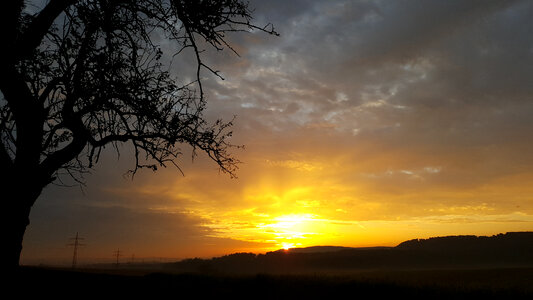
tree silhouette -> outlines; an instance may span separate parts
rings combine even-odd
[[[51,0],[38,12],[22,0],[0,1],[0,14],[2,46],[0,58],[0,142],[0,187],[2,198],[4,250],[9,253],[2,259],[11,267],[18,266],[24,232],[29,222],[30,210],[43,188],[65,173],[79,179],[79,174],[96,164],[104,146],[113,146],[119,151],[120,144],[127,143],[132,145],[135,155],[134,173],[140,168],[156,169],[171,163],[179,169],[176,159],[182,154],[179,145],[186,144],[192,146],[194,156],[199,151],[205,152],[225,173],[234,176],[238,162],[229,151],[233,146],[228,140],[232,123],[219,120],[211,124],[203,117],[206,101],[201,81],[201,71],[220,74],[202,61],[203,48],[233,49],[225,39],[229,32],[258,30],[272,34],[277,34],[271,25],[260,27],[252,24],[252,13],[246,2],[235,0]],[[162,39],[173,44],[172,57],[193,53],[195,65],[191,82],[179,83],[171,74],[160,43]]]

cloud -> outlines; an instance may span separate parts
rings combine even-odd
[[[301,7],[297,14],[290,9],[278,11],[274,18],[282,20],[279,29],[283,36],[265,45],[252,46],[245,59],[250,63],[241,77],[231,79],[232,87],[222,105],[226,107],[232,102],[241,104],[230,106],[238,116],[237,122],[245,126],[240,134],[274,131],[286,135],[303,126],[311,127],[315,124],[325,124],[340,132],[338,145],[347,145],[372,143],[384,151],[410,152],[419,157],[434,156],[433,164],[445,163],[478,165],[480,151],[493,161],[505,161],[518,166],[523,153],[533,146],[525,136],[533,124],[530,117],[533,108],[529,101],[532,87],[527,81],[531,74],[533,40],[528,32],[528,1],[454,1],[450,2],[428,1],[423,2],[401,1],[393,2],[345,1],[309,2],[291,5]]]
[[[213,222],[191,211],[161,208],[146,209],[132,208],[125,206],[113,206],[113,199],[99,199],[99,205],[72,203],[46,204],[47,195],[43,196],[39,204],[32,210],[31,223],[26,232],[22,259],[23,263],[45,263],[68,264],[73,250],[66,246],[77,232],[85,239],[81,242],[85,245],[80,250],[80,263],[111,262],[113,251],[120,249],[126,260],[133,256],[144,259],[175,259],[194,257],[207,257],[226,254],[236,248],[252,250],[265,248],[265,244],[233,239],[229,237],[218,237],[210,226]]]

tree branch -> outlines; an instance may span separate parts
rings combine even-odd
[[[78,135],[74,135],[74,136],[70,144],[63,148],[55,152],[50,155],[41,163],[40,167],[43,172],[46,176],[51,177],[56,171],[69,162],[77,157],[82,150],[86,147],[87,141],[83,136]]]
[[[41,43],[45,35],[47,34],[56,18],[66,9],[79,0],[51,0],[46,6],[35,18],[24,32],[19,40],[17,41],[15,55],[17,55],[18,60],[25,58],[31,55],[33,50],[37,48]]]
[[[13,162],[6,149],[3,142],[1,140],[0,142],[0,164],[2,171],[0,172],[9,174],[13,166]]]

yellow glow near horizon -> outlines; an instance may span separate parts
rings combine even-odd
[[[448,189],[431,181],[431,176],[437,176],[432,167],[422,168],[420,176],[426,176],[423,180],[402,169],[381,172],[366,172],[351,168],[349,163],[338,164],[337,168],[326,170],[293,167],[299,165],[296,160],[291,160],[289,164],[280,162],[253,165],[253,173],[246,173],[240,181],[214,180],[209,189],[205,189],[205,181],[202,176],[192,176],[172,182],[172,188],[165,189],[158,181],[126,191],[138,195],[149,195],[151,199],[160,194],[172,195],[176,202],[176,208],[161,207],[161,213],[166,211],[191,220],[200,220],[199,225],[205,228],[204,234],[206,241],[198,247],[208,255],[221,255],[234,252],[250,252],[261,253],[283,249],[328,245],[353,247],[394,246],[408,239],[450,235],[490,235],[510,231],[530,231],[533,221],[529,206],[523,195],[531,195],[532,187],[512,184],[532,177],[521,177],[513,181],[493,182],[492,186]],[[506,202],[502,204],[494,200],[501,187],[505,188]],[[338,177],[337,172],[344,174],[364,174],[349,180]],[[199,255],[197,250],[182,255],[187,256]],[[175,251],[186,252],[180,245]]]
[[[282,243],[282,247],[284,250],[288,250],[295,247],[296,246],[292,243]]]
[[[291,248],[305,244],[305,240],[309,238],[317,233],[313,225],[315,219],[312,214],[289,214],[283,215],[274,218],[272,223],[257,226],[272,235],[277,246],[284,249]]]

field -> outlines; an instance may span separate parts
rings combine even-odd
[[[533,268],[515,268],[464,270],[380,270],[363,272],[300,274],[285,275],[281,274],[232,275],[189,273],[174,274],[168,273],[138,272],[115,270],[67,270],[31,267],[24,267],[9,279],[14,281],[8,287],[15,291],[19,298],[41,297],[50,296],[54,299],[73,298],[101,298],[116,297],[120,299],[132,298],[161,299],[210,299],[215,298],[262,299],[328,299],[335,298],[346,299],[389,298],[406,297],[423,299],[533,299]]]

